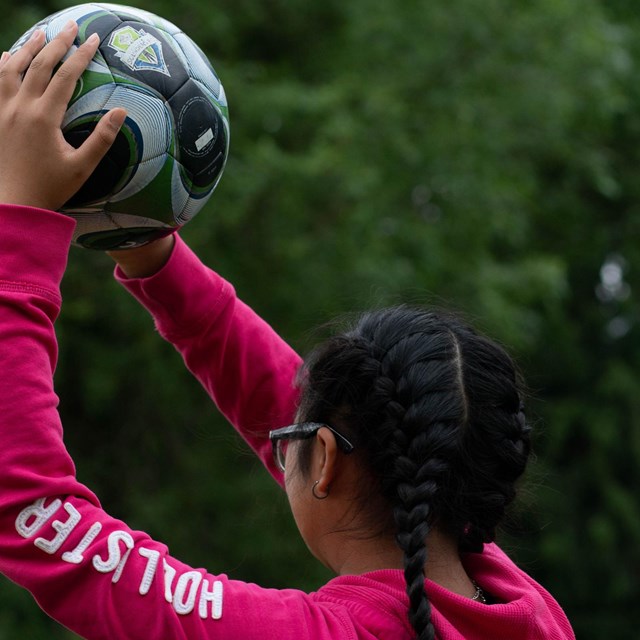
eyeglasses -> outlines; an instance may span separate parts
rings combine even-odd
[[[269,432],[269,439],[271,440],[274,459],[279,469],[283,472],[285,471],[285,459],[289,441],[299,439],[308,439],[314,436],[320,428],[326,427],[335,435],[337,446],[346,454],[353,452],[354,446],[343,436],[331,427],[323,423],[309,422],[304,422],[273,430]]]

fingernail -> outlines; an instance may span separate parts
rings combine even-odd
[[[73,31],[76,26],[76,22],[73,20],[69,20],[63,29],[64,32],[69,32]]]
[[[29,39],[32,41],[38,40],[45,33],[40,29],[36,29],[31,35]]]
[[[98,34],[97,33],[93,33],[87,38],[86,43],[89,44],[93,45],[99,43],[100,39]]]
[[[109,113],[108,120],[110,126],[117,130],[121,128],[125,121],[127,116],[127,112],[123,110],[120,110]]]
[[[5,51],[4,51],[0,57],[0,64],[4,63],[5,62],[11,57],[9,53]]]

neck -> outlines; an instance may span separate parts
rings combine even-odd
[[[392,537],[384,536],[366,539],[360,539],[347,532],[327,533],[327,548],[331,550],[333,557],[326,560],[325,564],[339,575],[360,575],[368,572],[385,569],[404,569],[404,559],[403,554]],[[470,598],[475,595],[476,589],[463,567],[457,547],[454,542],[434,529],[427,538],[427,561],[425,565],[425,577],[452,592]]]

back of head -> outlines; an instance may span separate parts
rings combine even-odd
[[[455,539],[462,551],[481,551],[484,542],[493,541],[506,508],[515,496],[515,482],[524,471],[530,450],[529,429],[525,420],[518,376],[512,361],[503,349],[449,314],[402,306],[365,313],[351,329],[326,341],[309,356],[302,371],[300,416],[305,421],[324,422],[339,429],[355,446],[364,468],[370,473],[393,518],[396,541],[404,553],[410,619],[419,639],[433,638],[429,604],[424,589],[424,567],[427,557],[425,538],[433,526]]]

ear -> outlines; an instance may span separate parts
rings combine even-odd
[[[317,431],[312,464],[312,479],[317,482],[315,491],[321,496],[329,494],[331,484],[336,477],[337,469],[338,448],[334,434],[327,427],[322,427]]]

